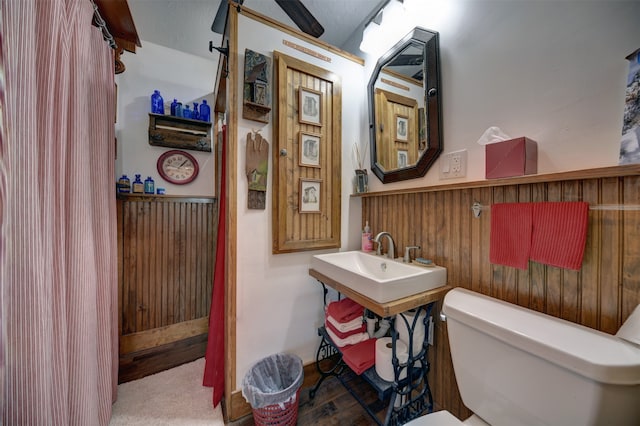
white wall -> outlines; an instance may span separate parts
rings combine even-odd
[[[469,162],[467,178],[439,181],[437,161],[424,178],[384,185],[374,176],[369,182],[372,191],[443,184],[484,179],[484,148],[475,143],[489,126],[498,126],[512,137],[526,136],[538,142],[538,174],[618,165],[628,61],[624,58],[640,47],[640,1],[572,1],[568,0],[538,1],[433,0],[432,5],[445,2],[448,7],[447,14],[413,15],[419,25],[439,32],[442,82],[444,153],[467,148]],[[368,55],[365,74],[367,82],[378,57]],[[410,19],[403,19],[397,26],[402,26],[400,33],[407,34],[414,27]]]
[[[126,67],[125,72],[116,76],[116,83],[118,87],[118,114],[116,126],[117,149],[116,176],[127,174],[133,183],[135,173],[141,174],[143,181],[148,175],[154,179],[156,188],[163,187],[168,195],[184,195],[213,196],[215,187],[214,153],[189,150],[199,163],[200,169],[198,177],[191,183],[184,185],[175,185],[163,180],[157,172],[156,163],[159,156],[172,148],[152,146],[148,144],[148,135],[150,104],[150,96],[155,89],[159,90],[165,102],[165,113],[169,114],[169,105],[175,97],[184,104],[188,102],[192,106],[194,101],[200,103],[203,98],[213,107],[214,101],[212,93],[214,89],[217,67],[217,55],[210,60],[157,45],[147,41],[141,41],[142,47],[138,49],[136,54],[125,53],[122,59]]]
[[[493,1],[447,0],[453,12],[448,20],[432,21],[433,13],[418,17],[421,26],[440,32],[444,138],[445,152],[469,149],[468,181],[484,179],[484,150],[475,143],[487,127],[497,125],[512,136],[527,136],[539,142],[539,173],[545,173],[617,165],[627,69],[626,55],[640,47],[640,2],[602,1]],[[319,340],[314,330],[322,323],[322,293],[320,285],[306,273],[312,252],[271,255],[271,212],[272,186],[269,178],[266,210],[247,210],[247,180],[239,175],[238,186],[237,319],[237,388],[249,366],[260,358],[278,352],[296,352],[306,364],[313,361]],[[125,54],[126,72],[117,77],[119,100],[117,173],[153,175],[157,186],[164,185],[171,194],[212,195],[214,178],[213,154],[193,151],[202,166],[201,175],[194,183],[182,187],[161,183],[155,168],[157,156],[166,149],[147,145],[149,95],[158,88],[168,103],[174,97],[184,100],[210,98],[214,86],[216,63],[143,41],[137,55]],[[245,47],[271,57],[274,49],[334,72],[342,77],[343,97],[342,137],[343,153],[342,214],[342,250],[359,249],[361,225],[361,199],[351,198],[353,170],[351,147],[356,140],[362,148],[368,138],[366,87],[377,57],[368,57],[364,68],[330,53],[330,64],[285,46],[281,41],[285,38],[317,51],[321,49],[240,16],[238,63],[243,64]],[[462,180],[438,181],[437,164],[423,178],[383,185],[370,173],[370,190],[384,190],[458,182]],[[244,170],[244,146],[247,132],[260,128],[273,150],[272,126],[240,118],[238,171]],[[408,33],[413,26],[406,20],[403,33]]]
[[[451,14],[437,21],[432,20],[437,14],[428,13],[416,18],[422,26],[440,32],[444,139],[445,152],[468,148],[469,167],[467,179],[438,181],[437,163],[424,178],[384,185],[370,174],[370,190],[386,190],[484,179],[484,149],[475,142],[489,126],[498,126],[513,137],[528,136],[539,143],[539,173],[545,173],[617,165],[627,70],[626,56],[639,47],[640,35],[640,2],[522,1],[474,1],[448,0]],[[237,345],[237,366],[238,388],[248,367],[258,359],[276,352],[296,352],[307,364],[314,359],[319,341],[315,331],[322,321],[321,287],[307,273],[311,252],[271,255],[271,180],[268,189],[266,210],[247,210],[246,205],[247,182],[241,175],[238,186]],[[368,137],[366,87],[377,57],[368,57],[363,71],[351,63],[328,53],[333,59],[331,65],[282,45],[282,38],[291,38],[240,16],[238,60],[241,64],[245,47],[269,56],[274,49],[321,67],[333,70],[343,78],[343,119],[342,250],[358,249],[361,225],[361,200],[349,198],[353,173],[352,144],[357,141],[363,146]],[[252,129],[262,128],[262,135],[271,135],[271,126],[240,119],[238,170],[243,170],[245,135]],[[414,26],[407,18],[399,32],[407,34]]]
[[[236,112],[239,118],[237,168],[240,172],[238,179],[237,256],[237,284],[236,353],[238,389],[247,370],[253,363],[266,356],[281,352],[297,353],[306,364],[314,360],[319,340],[315,329],[323,323],[322,287],[307,274],[311,255],[319,252],[307,252],[272,255],[272,227],[273,167],[271,157],[275,144],[271,136],[276,117],[268,124],[242,119],[241,105]],[[367,133],[362,124],[366,119],[365,87],[362,66],[254,21],[240,14],[238,34],[238,62],[244,65],[244,52],[247,48],[272,58],[274,49],[333,72],[342,77],[342,142],[343,160],[341,237],[342,248],[357,249],[360,243],[361,204],[359,199],[350,199],[354,166],[350,158],[353,142],[361,142]],[[248,182],[242,172],[245,168],[245,150],[247,133],[258,128],[270,144],[269,177],[266,197],[267,201],[265,210],[247,210]],[[284,45],[283,38],[333,58],[331,64],[302,53]],[[242,83],[244,71],[242,65],[238,77]],[[242,100],[242,84],[241,83],[237,95]]]

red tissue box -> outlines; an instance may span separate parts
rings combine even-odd
[[[485,172],[486,179],[491,179],[527,175],[537,173],[537,142],[525,137],[521,137],[501,142],[493,143],[485,145],[485,150],[486,158],[485,163],[486,167]]]

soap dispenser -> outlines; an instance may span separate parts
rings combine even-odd
[[[362,233],[362,251],[369,252],[373,250],[372,233],[367,220],[366,223]]]

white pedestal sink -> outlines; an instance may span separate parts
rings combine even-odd
[[[379,303],[392,301],[446,285],[447,277],[446,268],[437,266],[425,267],[404,263],[400,260],[392,260],[388,258],[360,251],[348,251],[313,256],[310,267],[320,273]]]

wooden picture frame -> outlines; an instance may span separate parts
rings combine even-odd
[[[299,132],[299,166],[320,168],[320,151],[321,135],[312,133],[303,132]]]
[[[321,197],[321,185],[322,181],[317,179],[307,179],[301,178],[299,188],[299,213],[320,213],[321,211],[320,201]]]
[[[398,150],[397,153],[397,168],[406,168],[408,165],[408,151],[406,150]]]
[[[408,142],[409,124],[409,118],[406,116],[398,115],[398,113],[395,117],[395,124],[396,122],[395,131],[395,140],[399,142]]]
[[[299,122],[302,124],[308,124],[316,126],[322,126],[322,93],[311,89],[300,87],[299,90],[299,106],[298,110]]]
[[[263,82],[255,81],[253,84],[253,102],[260,105],[267,105],[267,85]]]

